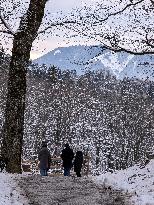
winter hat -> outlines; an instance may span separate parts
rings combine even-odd
[[[42,147],[47,147],[47,142],[46,141],[42,141]]]
[[[66,142],[65,147],[68,148],[69,146],[68,142],[67,144]]]

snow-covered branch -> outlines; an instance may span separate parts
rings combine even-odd
[[[103,43],[104,47],[105,47],[113,51],[118,52],[122,52],[122,51],[126,52],[130,54],[137,55],[152,54],[154,54],[154,51],[148,50],[143,51],[133,50],[135,51],[125,48],[121,48],[123,47],[118,46],[118,48],[114,48],[105,44],[106,43]]]
[[[42,30],[38,32],[38,35],[42,33],[45,33],[47,30],[57,26],[63,26],[67,24],[74,24],[77,22],[75,21],[65,21],[63,22],[59,22],[51,23],[50,26],[49,26]]]
[[[152,42],[154,42],[154,40],[148,40],[144,41],[145,44],[150,47],[149,50],[145,49],[146,50],[133,50],[125,47],[125,48],[120,46],[120,41],[118,37],[118,34],[114,34],[111,36],[108,35],[110,34],[98,34],[96,33],[92,35],[89,35],[88,32],[85,32],[86,28],[84,31],[79,29],[78,27],[73,27],[65,25],[65,28],[69,29],[73,31],[79,35],[75,35],[77,36],[82,36],[90,38],[88,39],[93,39],[100,42],[101,43],[103,48],[106,48],[111,50],[115,52],[119,52],[123,51],[131,54],[138,55],[150,54],[154,54],[154,51],[150,49],[153,48],[154,48],[154,43],[152,46]],[[110,45],[107,45],[103,39],[103,38],[109,41]],[[101,41],[96,38],[98,37],[102,37],[102,39]],[[73,36],[75,36],[74,33]]]
[[[0,33],[4,33],[9,34],[13,36],[15,35],[13,34],[12,33],[12,32],[4,30],[0,30]]]
[[[100,19],[97,18],[97,19],[99,22],[103,22],[109,19],[109,17],[114,16],[115,16],[124,12],[124,11],[132,6],[135,6],[145,1],[143,0],[139,0],[141,1],[138,1],[134,3],[133,2],[132,0],[131,3],[127,4],[125,7],[118,11],[110,14],[108,14],[106,18]],[[97,23],[96,21],[95,23]]]
[[[153,5],[154,5],[154,1],[152,0],[150,0]]]
[[[146,35],[146,44],[152,48],[154,48],[154,39],[152,39],[150,38],[149,40],[148,35],[147,33]]]
[[[9,24],[6,22],[1,13],[0,14],[0,18],[2,22],[2,23],[5,27],[7,30],[8,31],[0,30],[0,32],[9,34],[14,35],[15,33],[11,28]]]
[[[108,9],[102,5],[103,4],[98,4],[96,9],[93,11],[85,6],[86,15],[83,18],[80,12],[79,13],[80,17],[79,22],[80,22],[79,27],[76,23],[73,27],[70,25],[66,27],[74,32],[72,36],[78,35],[77,34],[83,37],[87,37],[89,40],[92,39],[96,40],[96,41],[101,43],[103,47],[105,47],[116,52],[123,51],[127,52],[128,53],[136,55],[153,54],[154,52],[153,47],[154,49],[154,39],[148,39],[148,36],[145,36],[146,29],[144,25],[140,28],[136,23],[136,27],[135,28],[134,24],[129,24],[129,28],[128,29],[123,27],[123,32],[122,33],[120,29],[118,30],[117,30],[111,26],[113,25],[107,25],[107,30],[103,29],[106,23],[108,23],[109,17],[113,17],[120,14],[124,13],[128,9],[133,7],[133,8],[135,12],[135,7],[143,4],[144,0],[133,1],[131,0],[131,1],[117,9],[119,10],[112,12],[108,11],[108,13],[106,17],[101,17],[101,10],[104,9]],[[132,18],[134,18],[134,23],[135,21],[136,20],[132,12]],[[142,31],[138,36],[134,35],[141,31]],[[152,32],[152,28],[148,28],[150,29],[150,33]],[[128,39],[129,34],[130,35],[130,39],[128,41]],[[120,24],[118,28],[122,28]]]

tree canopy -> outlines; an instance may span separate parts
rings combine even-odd
[[[110,1],[93,1],[93,4],[88,4],[78,8],[74,8],[73,10],[66,14],[60,13],[54,14],[48,10],[49,5],[46,8],[44,17],[42,20],[42,24],[39,29],[38,32],[37,40],[42,39],[50,39],[56,36],[59,36],[63,38],[68,38],[68,41],[74,41],[77,43],[100,44],[115,51],[124,51],[135,54],[139,54],[154,53],[153,21],[154,7],[154,2],[151,0],[130,0],[124,1],[120,0],[114,1]],[[3,25],[3,33],[0,33],[3,37],[7,33],[12,34],[16,33],[17,28],[20,18],[25,14],[28,4],[26,0],[24,4],[23,2],[18,0],[13,2],[8,9],[4,9],[5,1],[1,1],[1,14],[0,18]],[[53,3],[48,1],[48,5]]]

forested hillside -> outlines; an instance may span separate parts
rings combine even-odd
[[[98,174],[104,171],[111,171],[115,169],[119,169],[128,167],[140,161],[145,161],[147,152],[151,150],[153,146],[154,126],[154,83],[148,80],[144,81],[136,79],[128,79],[126,78],[121,81],[103,71],[90,71],[81,76],[77,76],[75,71],[61,71],[57,68],[53,67],[45,71],[38,69],[36,65],[33,69],[29,70],[27,77],[27,85],[26,108],[25,113],[23,158],[30,159],[37,157],[37,153],[42,140],[47,140],[52,153],[58,155],[63,145],[66,141],[70,142],[75,152],[79,145],[85,153],[91,156],[91,169],[93,173]],[[2,129],[4,114],[7,74],[7,64],[5,60],[5,63],[1,62],[0,71],[0,129]]]

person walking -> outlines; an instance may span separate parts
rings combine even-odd
[[[64,172],[64,176],[70,176],[70,171],[72,167],[72,161],[74,157],[74,155],[73,151],[70,147],[68,143],[67,144],[66,142],[65,147],[62,151],[61,157],[63,161]]]
[[[75,156],[74,165],[74,170],[76,173],[77,177],[81,177],[81,170],[83,162],[83,155],[82,151],[77,151]]]
[[[47,173],[50,168],[51,161],[51,157],[50,152],[47,148],[47,144],[44,140],[42,143],[42,147],[38,155],[38,160],[40,161],[39,165],[40,171],[41,176],[45,176],[49,175]]]

